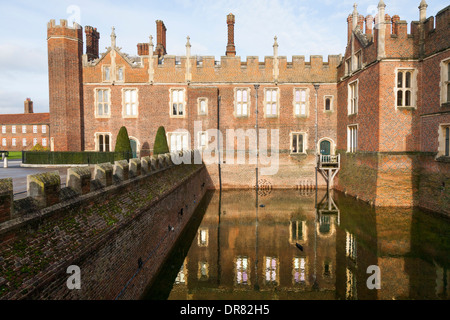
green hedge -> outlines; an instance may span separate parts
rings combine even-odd
[[[86,164],[113,163],[120,160],[128,160],[132,158],[132,154],[127,152],[23,152],[23,164],[34,164],[55,165]]]

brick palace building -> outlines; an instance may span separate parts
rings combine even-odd
[[[100,33],[90,25],[85,28],[86,53],[83,49],[83,31],[80,25],[69,26],[64,19],[57,25],[53,19],[48,24],[48,48],[49,68],[51,148],[55,151],[113,151],[117,134],[122,125],[127,128],[135,151],[142,156],[151,154],[158,126],[165,127],[171,150],[203,147],[208,141],[205,130],[218,128],[223,134],[228,129],[254,129],[257,122],[260,129],[279,129],[279,169],[276,175],[262,177],[259,183],[270,188],[309,188],[314,182],[316,154],[341,154],[341,169],[334,187],[373,204],[383,206],[407,206],[416,205],[448,213],[450,206],[449,130],[450,126],[450,6],[427,18],[427,5],[424,0],[419,4],[418,19],[409,24],[397,15],[390,16],[386,11],[386,4],[380,0],[376,17],[359,15],[356,6],[348,18],[348,43],[344,55],[330,55],[326,61],[320,56],[311,56],[308,62],[304,56],[278,56],[278,39],[274,38],[273,55],[262,59],[251,55],[242,61],[234,41],[235,15],[227,15],[228,36],[225,55],[218,60],[210,56],[192,56],[189,36],[187,40],[185,57],[167,54],[166,27],[162,21],[156,21],[157,38],[137,45],[137,56],[131,56],[121,51],[113,28],[110,45],[104,53],[99,52]],[[220,169],[223,187],[254,187],[255,165],[237,166],[227,159],[221,168],[209,165],[208,169],[216,187]],[[203,131],[194,136],[194,125],[200,122]],[[223,143],[238,146],[236,141],[227,141],[225,134]],[[324,181],[320,176],[319,185],[324,186]]]

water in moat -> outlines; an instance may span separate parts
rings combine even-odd
[[[416,209],[392,208],[374,208],[362,202],[335,192],[327,199],[325,192],[312,192],[277,190],[256,192],[239,190],[207,193],[189,225],[154,283],[150,284],[144,299],[165,300],[275,300],[387,299],[450,299],[450,219]],[[366,272],[371,265],[379,268],[379,279],[375,271]],[[380,289],[372,288],[380,280]]]

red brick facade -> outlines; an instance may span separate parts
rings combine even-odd
[[[259,84],[258,115],[259,129],[280,129],[280,152],[285,155],[283,165],[296,158],[292,155],[292,133],[303,133],[305,138],[304,153],[312,157],[319,148],[316,144],[316,102],[318,118],[317,142],[327,139],[332,145],[332,153],[339,152],[344,159],[348,154],[349,143],[348,134],[349,126],[358,126],[354,144],[356,160],[363,153],[378,153],[401,157],[393,165],[408,171],[415,170],[410,164],[404,165],[403,155],[424,152],[435,157],[442,154],[442,125],[450,123],[450,104],[441,102],[443,60],[450,58],[449,43],[449,27],[450,7],[443,9],[434,17],[426,18],[426,6],[420,5],[421,21],[412,22],[408,33],[408,24],[397,15],[391,16],[385,13],[384,1],[380,1],[377,17],[359,15],[356,8],[348,20],[348,45],[344,56],[329,56],[326,62],[319,56],[311,56],[309,63],[303,56],[293,56],[291,60],[278,55],[278,45],[275,38],[274,55],[260,61],[258,57],[248,57],[244,62],[236,53],[234,38],[235,17],[231,14],[227,16],[228,36],[225,56],[218,61],[213,57],[191,57],[189,38],[186,47],[186,56],[178,57],[166,54],[166,27],[162,21],[157,21],[156,47],[152,42],[138,44],[138,56],[131,57],[117,49],[115,32],[111,36],[111,47],[96,59],[99,35],[95,28],[87,27],[88,54],[83,56],[81,27],[69,28],[64,21],[58,27],[52,21],[48,27],[51,126],[55,150],[100,150],[98,135],[109,135],[109,149],[113,149],[116,136],[121,126],[126,126],[141,155],[151,154],[157,128],[163,125],[169,134],[179,129],[187,130],[191,135],[191,147],[195,147],[194,122],[201,121],[203,130],[219,128],[225,135],[226,129],[254,129],[256,124],[256,92],[254,85]],[[171,90],[182,90],[184,116],[172,117]],[[237,89],[248,91],[248,114],[243,117],[237,116]],[[266,89],[277,89],[276,116],[266,116]],[[296,89],[306,89],[306,114],[302,116],[295,115]],[[356,86],[357,109],[349,115],[352,81]],[[135,89],[136,105],[126,104],[126,90]],[[337,187],[342,190],[353,189],[341,178]],[[208,102],[205,114],[199,114],[201,100]],[[369,201],[387,203],[382,194]],[[369,166],[378,171],[384,158]],[[439,170],[448,171],[448,163],[439,162]],[[331,101],[330,111],[325,111],[325,98]],[[410,181],[405,188],[412,192],[416,185]],[[403,204],[410,205],[413,198],[409,194]],[[99,101],[99,89],[108,101]],[[320,85],[316,99],[314,84]],[[128,108],[136,109],[127,117]],[[383,24],[378,17],[383,17]]]
[[[27,99],[24,104],[24,114],[4,114],[0,115],[0,150],[7,151],[28,151],[33,148],[34,145],[39,144],[45,147],[50,147],[50,113],[33,113],[33,103],[31,99]]]

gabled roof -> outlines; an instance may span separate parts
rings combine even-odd
[[[0,114],[0,125],[23,125],[44,124],[50,124],[50,113],[30,113],[28,114]]]

